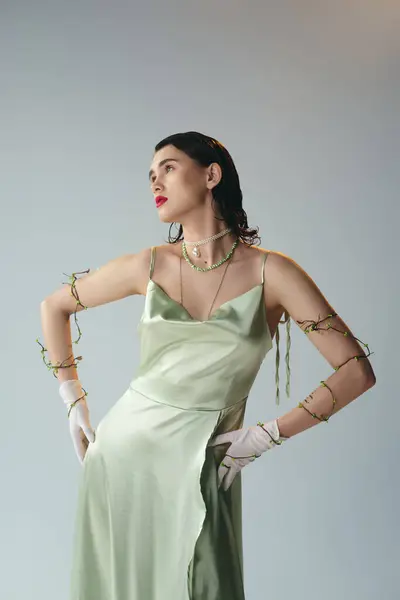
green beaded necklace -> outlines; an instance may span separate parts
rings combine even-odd
[[[239,238],[237,238],[233,244],[231,249],[224,258],[223,258],[216,263],[211,265],[207,267],[200,267],[192,263],[188,255],[186,246],[184,240],[182,242],[182,252],[183,256],[188,264],[194,269],[198,271],[204,272],[209,271],[216,268],[220,266],[230,258],[239,242]]]

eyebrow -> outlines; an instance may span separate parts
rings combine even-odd
[[[171,161],[178,162],[180,161],[178,159],[170,158],[166,158],[162,160],[161,160],[158,165],[160,167],[167,162]],[[148,176],[148,177],[150,181],[151,177],[154,173],[154,171],[152,170],[150,170]]]

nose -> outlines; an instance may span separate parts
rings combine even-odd
[[[152,188],[154,192],[156,191],[160,191],[162,187],[162,186],[159,182],[159,181],[157,177],[153,180],[152,184]]]

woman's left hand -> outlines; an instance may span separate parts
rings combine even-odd
[[[266,423],[259,422],[256,426],[252,426],[232,431],[218,435],[209,442],[207,446],[214,446],[229,443],[229,448],[218,469],[218,488],[223,484],[224,492],[229,488],[238,472],[245,466],[261,456],[261,454],[277,445],[281,444],[284,438],[280,438],[280,434],[276,420]]]

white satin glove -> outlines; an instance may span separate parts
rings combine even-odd
[[[284,440],[289,439],[280,436],[277,420],[265,423],[260,423],[256,426],[252,426],[236,430],[218,435],[209,442],[207,446],[214,446],[229,443],[231,444],[218,469],[218,488],[223,484],[224,492],[229,488],[238,472],[245,466],[261,456],[261,454],[274,447],[281,445]]]
[[[95,432],[90,423],[88,407],[86,401],[86,395],[82,388],[81,384],[79,380],[68,380],[60,384],[59,393],[68,409],[69,419],[69,427],[76,454],[82,465],[89,442],[95,442]],[[78,401],[74,404],[77,399]]]

